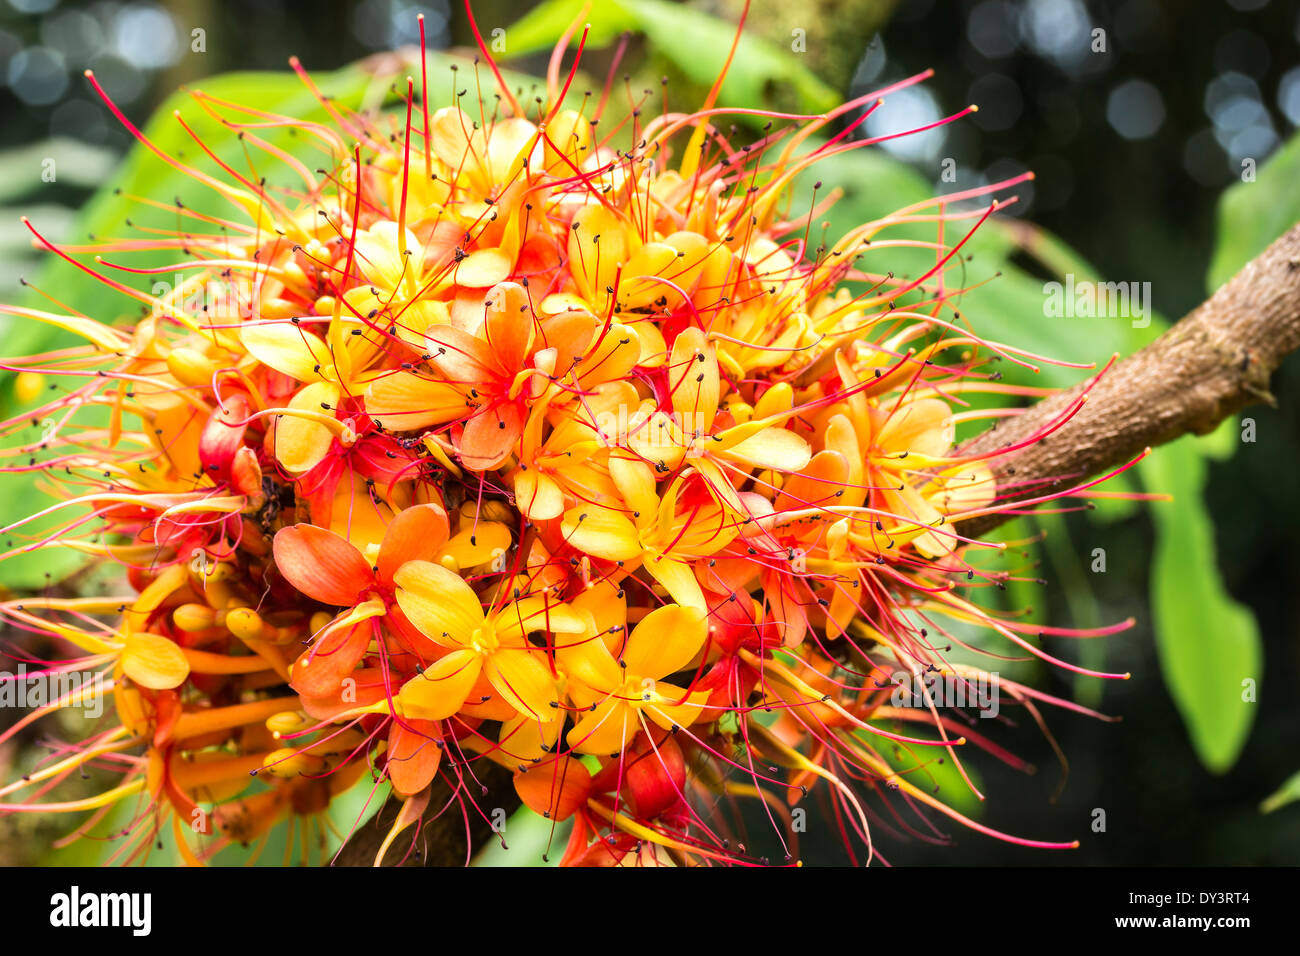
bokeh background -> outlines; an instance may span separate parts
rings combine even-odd
[[[1300,9],[1286,0],[1092,0],[816,0],[802,4],[753,0],[747,30],[783,53],[802,32],[799,63],[844,98],[933,67],[935,77],[888,100],[866,125],[871,136],[923,125],[977,102],[979,113],[933,132],[896,141],[885,149],[939,192],[1035,170],[1006,215],[1050,230],[1107,280],[1149,282],[1156,312],[1173,321],[1207,296],[1211,263],[1228,238],[1219,213],[1221,196],[1285,148],[1300,126]],[[1211,463],[1204,493],[1217,547],[1217,571],[1228,593],[1253,614],[1264,659],[1250,734],[1231,766],[1212,773],[1202,761],[1164,681],[1149,598],[1156,504],[1052,520],[1052,545],[1039,550],[1045,584],[1034,593],[1041,618],[1063,625],[1137,617],[1138,627],[1106,642],[1087,663],[1134,674],[1130,681],[1084,686],[1049,670],[1038,673],[1042,687],[1124,718],[1116,724],[1049,710],[1048,724],[1070,762],[1066,779],[1045,737],[1033,724],[998,728],[996,738],[1040,768],[1032,777],[976,760],[987,799],[980,821],[1027,837],[1082,839],[1082,848],[1067,854],[1028,850],[956,830],[952,846],[886,838],[881,846],[893,863],[1172,864],[1300,863],[1300,802],[1264,815],[1259,805],[1300,769],[1300,556],[1300,356],[1293,356],[1275,378],[1276,407],[1255,406],[1256,441],[1238,442],[1233,425]],[[176,86],[233,70],[282,70],[293,53],[312,71],[330,70],[417,40],[415,13],[424,12],[433,49],[473,43],[458,4],[365,0],[359,3],[177,0],[173,4],[0,0],[0,298],[12,300],[39,263],[17,218],[26,213],[55,239],[70,237],[78,210],[132,145],[80,74],[91,67],[130,118],[142,123]],[[637,34],[623,66],[638,79],[669,76],[671,93],[688,106],[699,85],[680,61]],[[484,29],[515,24],[535,3],[484,1],[474,7]],[[811,824],[802,849],[808,862],[840,862],[833,833]],[[5,836],[4,862],[39,860],[44,832]],[[692,9],[735,22],[738,0],[701,0]],[[1196,643],[1214,668],[1215,636],[1191,632],[1163,637]],[[790,106],[792,93],[775,78],[760,91],[777,106]],[[608,48],[591,50],[588,70],[599,77],[610,60]],[[543,54],[511,60],[521,72],[544,72]],[[1107,572],[1091,573],[1088,556],[1096,546],[1107,551]],[[1051,278],[1031,256],[1018,256],[1025,274]],[[42,159],[57,158],[57,180],[42,180]],[[1106,832],[1091,829],[1098,807],[1106,812]],[[944,160],[957,172],[956,183],[943,180]],[[1104,31],[1105,50],[1093,49],[1096,29]],[[1199,576],[1187,568],[1188,601]]]

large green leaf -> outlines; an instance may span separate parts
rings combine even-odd
[[[589,45],[604,46],[625,31],[642,32],[660,55],[666,58],[696,84],[710,87],[724,66],[736,30],[734,25],[683,5],[662,0],[602,0],[591,8],[583,24],[590,24]],[[720,92],[720,104],[756,108],[765,101],[769,83],[787,84],[794,92],[802,109],[818,113],[829,110],[839,103],[839,95],[808,70],[791,51],[784,51],[753,36],[743,36]],[[516,57],[551,48],[588,5],[586,0],[546,0],[505,31],[506,55]]]
[[[1300,135],[1295,135],[1263,165],[1257,169],[1254,181],[1243,181],[1235,184],[1224,192],[1219,204],[1217,240],[1207,279],[1208,290],[1217,289],[1272,242],[1300,220],[1300,191],[1294,187],[1300,176]]]
[[[1152,570],[1152,607],[1163,674],[1201,762],[1212,771],[1225,772],[1235,762],[1248,736],[1260,692],[1262,655],[1259,631],[1253,615],[1226,592],[1216,566],[1213,525],[1200,503],[1208,468],[1195,438],[1186,437],[1160,449],[1139,465],[1148,484],[1172,494],[1174,501],[1154,504],[1151,509],[1158,532]]]

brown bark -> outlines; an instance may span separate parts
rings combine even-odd
[[[1090,477],[1133,459],[1143,451],[1190,433],[1207,434],[1228,416],[1249,404],[1274,401],[1268,389],[1270,376],[1288,354],[1300,347],[1300,228],[1299,224],[1283,235],[1205,301],[1150,345],[1117,364],[1089,389],[1087,381],[1042,401],[970,440],[961,450],[964,454],[991,453],[1017,445],[1051,425],[1087,391],[1086,404],[1066,423],[1042,441],[991,459],[1001,501],[1033,498],[1076,486]],[[1008,515],[986,514],[955,523],[960,534],[976,537],[1008,520]]]

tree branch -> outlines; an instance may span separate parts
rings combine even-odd
[[[1145,450],[1189,433],[1206,434],[1239,409],[1258,402],[1274,403],[1268,388],[1270,377],[1286,356],[1300,347],[1300,228],[1298,224],[1266,249],[1209,298],[1150,345],[1119,363],[1089,389],[1087,381],[1046,399],[970,440],[960,450],[962,454],[987,454],[1025,442],[1061,416],[1087,390],[1084,407],[1049,437],[991,460],[1001,501],[1038,497],[1073,486],[1105,470],[1129,461]],[[962,535],[978,537],[1013,516],[989,513],[954,523]]]

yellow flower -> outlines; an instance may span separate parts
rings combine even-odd
[[[477,595],[458,574],[431,562],[415,561],[403,565],[394,576],[398,605],[413,625],[432,641],[451,651],[402,686],[398,700],[404,714],[430,720],[447,718],[462,708],[482,673],[500,696],[521,715],[546,723],[559,718],[557,685],[546,651],[528,642],[527,634],[543,630],[558,634],[582,632],[587,623],[563,604],[526,596],[485,613]]]

